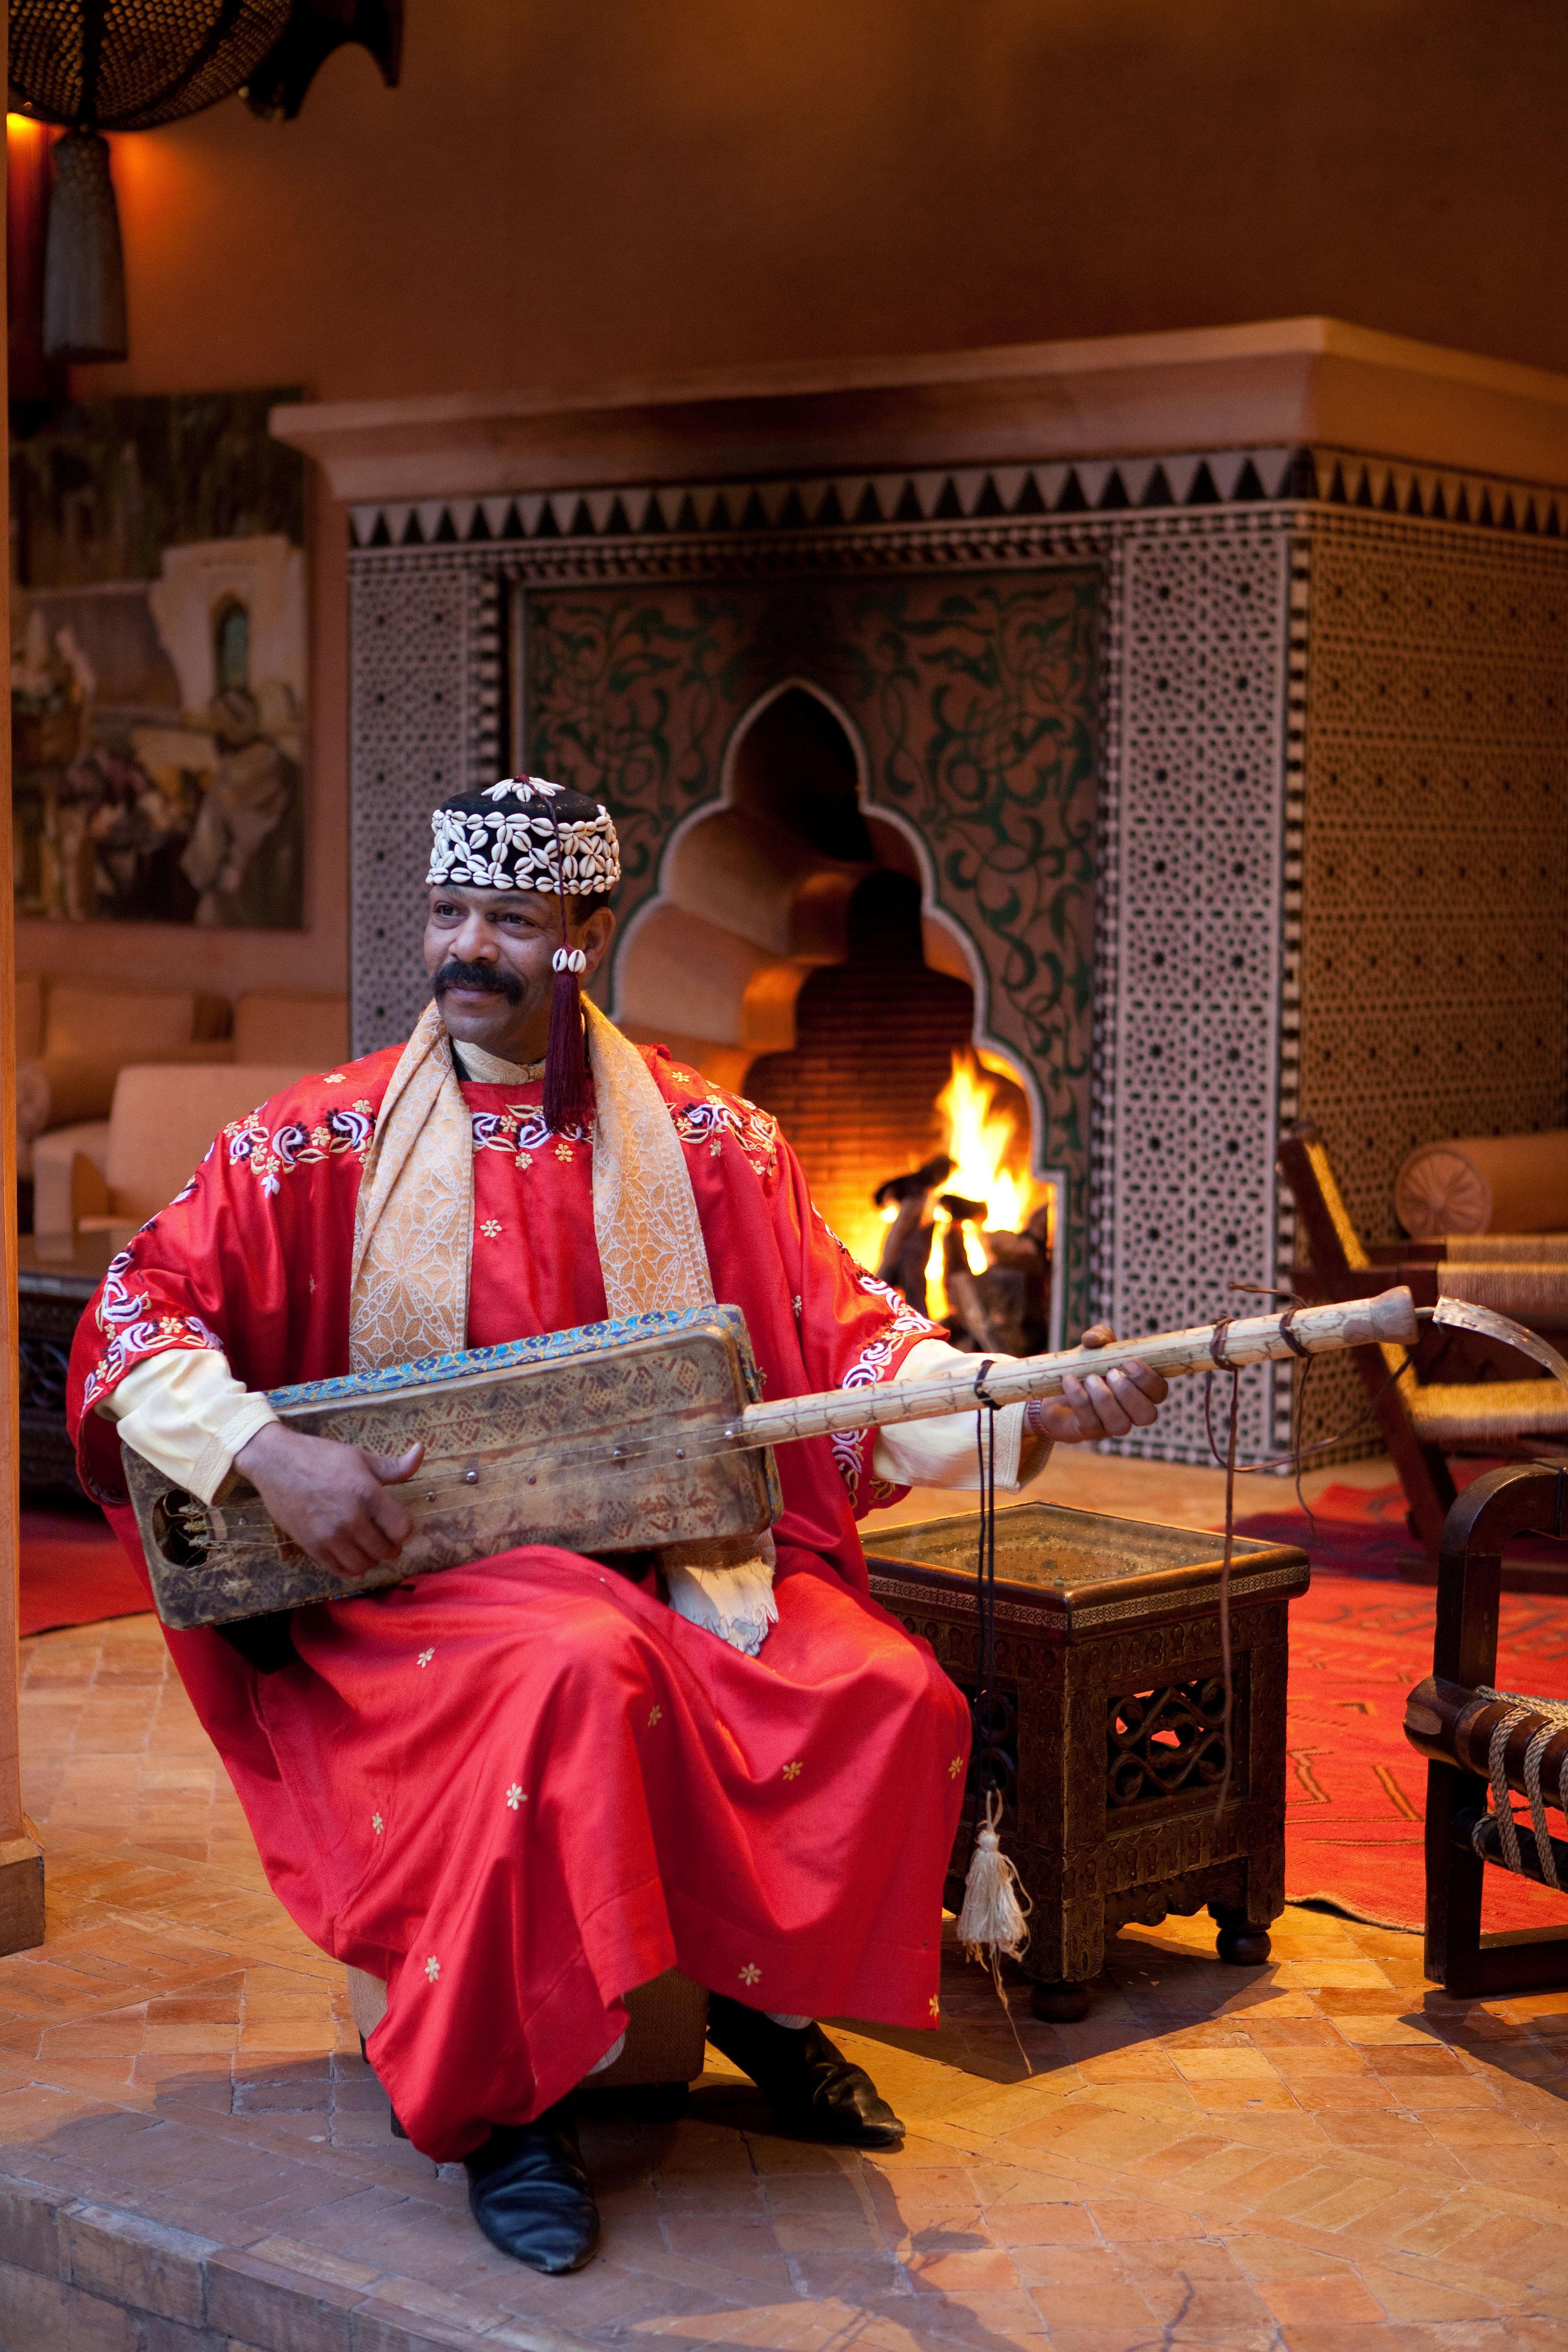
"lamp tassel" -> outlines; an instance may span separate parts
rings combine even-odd
[[[99,132],[80,127],[65,132],[53,145],[54,180],[49,208],[45,265],[44,350],[47,359],[82,362],[122,361],[128,354],[125,285],[121,230],[110,171],[109,142]]]

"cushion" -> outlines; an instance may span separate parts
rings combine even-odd
[[[17,1130],[19,1143],[27,1141],[47,1129],[109,1117],[124,1054],[65,1054],[35,1057],[17,1065]],[[160,1050],[160,1062],[197,1063],[229,1062],[234,1057],[229,1039],[196,1040]]]
[[[16,999],[15,1010],[16,1052],[19,1058],[34,1057],[41,1052],[44,1034],[44,982],[37,976],[17,974],[15,981]]]
[[[175,1066],[132,1065],[121,1070],[115,1088],[105,1170],[115,1216],[140,1222],[168,1203],[186,1182],[220,1129],[306,1073],[298,1066],[252,1066],[216,1063]]]
[[[73,1166],[79,1153],[89,1159],[101,1173],[107,1159],[110,1126],[105,1119],[57,1128],[38,1137],[32,1148],[34,1187],[34,1234],[39,1238],[68,1239],[73,1235]]]
[[[348,1002],[346,994],[301,991],[248,991],[239,994],[235,1006],[235,1056],[241,1063],[296,1062],[314,1073],[331,1070],[349,1055]]]
[[[35,1058],[19,1058],[16,1066],[16,1114],[18,1159],[48,1125],[51,1099],[49,1078],[42,1063]]]
[[[136,1055],[146,1058],[163,1048],[187,1043],[193,1037],[195,1005],[195,992],[150,992],[79,986],[55,982],[49,986],[44,1050],[48,1055]]]
[[[1425,1144],[1408,1156],[1395,1179],[1394,1211],[1405,1232],[1417,1241],[1489,1231],[1518,1234],[1558,1231],[1568,1225],[1568,1129],[1534,1133],[1465,1139]]]

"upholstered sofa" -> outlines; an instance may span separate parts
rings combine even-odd
[[[302,1064],[221,1064],[200,1066],[162,1064],[128,1066],[117,1075],[110,1118],[57,1129],[38,1139],[34,1150],[34,1231],[38,1239],[58,1239],[85,1232],[110,1232],[126,1237],[180,1192],[222,1128],[305,1073]]]
[[[100,992],[55,983],[23,983],[18,992],[18,1046],[35,1041],[41,1049],[18,1062],[18,1166],[34,1182],[33,1223],[37,1234],[58,1236],[79,1231],[83,1216],[114,1223],[139,1222],[178,1191],[218,1129],[299,1075],[331,1067],[347,1053],[347,999],[320,992],[261,991],[244,992],[234,1006],[195,992]]]
[[[112,990],[22,974],[16,982],[17,1171],[25,1177],[32,1172],[32,1150],[38,1136],[54,1128],[107,1118],[118,1072],[128,1061],[208,1062],[232,1060],[231,1008],[226,999],[197,991]]]

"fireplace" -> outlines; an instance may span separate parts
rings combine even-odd
[[[1288,1279],[1295,1235],[1274,1174],[1280,1129],[1304,1110],[1323,1125],[1363,1232],[1391,1238],[1393,1172],[1413,1143],[1443,1135],[1563,1124],[1568,1049],[1568,786],[1561,741],[1568,553],[1564,400],[1506,369],[1314,320],[902,363],[834,386],[805,377],[605,394],[601,405],[479,400],[279,411],[279,430],[321,458],[352,513],[353,1021],[360,1051],[406,1034],[420,1003],[407,845],[442,790],[526,765],[591,790],[615,812],[626,858],[609,1007],[724,1081],[769,1097],[802,1145],[828,1213],[870,1255],[870,1191],[936,1141],[929,1109],[957,1050],[1018,1089],[1030,1177],[1052,1203],[1052,1339],[1064,1343],[1094,1318],[1135,1333],[1207,1321],[1234,1303],[1229,1284]],[[1272,1456],[1289,1438],[1291,1375],[1260,1367],[1243,1381],[1242,1458]],[[1206,1460],[1200,1384],[1183,1382],[1138,1452]]]

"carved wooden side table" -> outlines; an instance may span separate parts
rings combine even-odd
[[[18,1242],[19,1477],[23,1488],[79,1492],[66,1423],[65,1398],[67,1367],[78,1320],[107,1269],[113,1244],[109,1234],[89,1234],[71,1242],[23,1235]]]
[[[1233,1769],[1223,1805],[1215,1813],[1224,1771],[1219,1538],[1210,1534],[1032,1503],[1000,1511],[996,1529],[995,1665],[993,1697],[978,1742],[1004,1800],[1003,1841],[1035,1906],[1025,1961],[1036,2014],[1060,2021],[1087,2013],[1089,1981],[1101,1971],[1106,1938],[1122,1926],[1210,1909],[1221,1959],[1254,1964],[1268,1958],[1268,1926],[1283,1907],[1288,1606],[1310,1580],[1306,1553],[1289,1547],[1237,1539],[1229,1587],[1233,1657]],[[931,1646],[952,1679],[973,1698],[976,1688],[975,1517],[968,1515],[876,1530],[868,1557],[873,1596]],[[950,1870],[946,1900],[958,1908],[975,1822],[977,1755]]]

